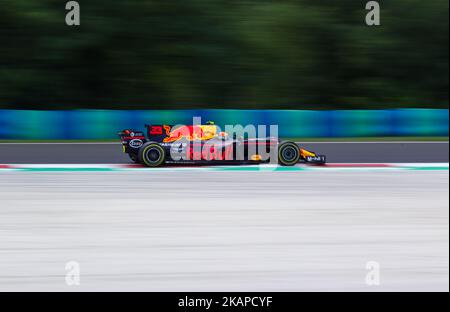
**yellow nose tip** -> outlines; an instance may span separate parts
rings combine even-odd
[[[263,158],[258,154],[254,154],[256,155],[252,155],[251,158],[252,161],[259,161]]]
[[[301,156],[303,157],[312,156],[310,157],[315,157],[316,155],[315,153],[308,151],[304,149],[300,149]]]

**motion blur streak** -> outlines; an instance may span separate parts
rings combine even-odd
[[[2,0],[0,14],[0,58],[0,108],[35,109],[124,108],[128,109],[223,108],[345,109],[409,107],[428,108],[448,108],[449,60],[448,46],[449,30],[448,18],[449,4],[447,0],[409,0],[381,1],[381,27],[368,27],[365,22],[367,1],[343,0],[338,1],[294,0],[271,1],[267,0],[183,0],[121,1],[97,0],[81,1],[81,26],[75,27],[65,26],[65,1]]]
[[[106,172],[84,173],[3,172],[0,176],[0,291],[90,290],[155,291],[227,291],[338,290],[449,291],[449,171],[317,172],[175,172]],[[65,264],[70,261],[79,262],[81,271],[80,286],[66,286],[65,281]],[[377,261],[381,267],[381,283],[378,287],[365,285],[366,265],[368,261]]]

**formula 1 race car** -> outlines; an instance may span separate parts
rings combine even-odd
[[[127,129],[118,133],[122,143],[123,152],[127,154],[133,162],[150,167],[155,167],[167,164],[209,164],[213,165],[275,163],[285,166],[292,166],[300,162],[315,164],[322,164],[326,163],[326,157],[299,147],[296,143],[288,141],[279,142],[277,138],[270,137],[264,138],[254,138],[236,134],[230,135],[225,132],[221,132],[219,128],[210,121],[205,125],[176,126],[164,125],[145,125],[147,132],[147,136],[141,131]]]

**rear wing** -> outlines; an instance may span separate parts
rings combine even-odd
[[[146,124],[145,127],[147,130],[147,137],[149,141],[160,142],[158,143],[163,142],[164,138],[170,136],[170,132],[173,126],[171,125],[150,125]]]
[[[118,136],[123,140],[131,140],[136,138],[141,139],[145,139],[145,137],[144,132],[131,129],[126,129],[117,133]]]

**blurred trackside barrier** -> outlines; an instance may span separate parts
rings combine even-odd
[[[19,140],[101,140],[117,138],[116,132],[126,128],[132,128],[138,130],[144,130],[144,124],[192,124],[193,116],[200,116],[203,122],[214,121],[218,126],[242,124],[265,125],[278,124],[280,137],[315,138],[372,137],[407,136],[448,136],[449,130],[449,109],[404,109],[382,110],[346,110],[324,111],[296,110],[254,110],[208,109],[206,110],[136,110],[132,111],[124,110],[82,110],[60,111],[12,110],[0,110],[0,139]]]

